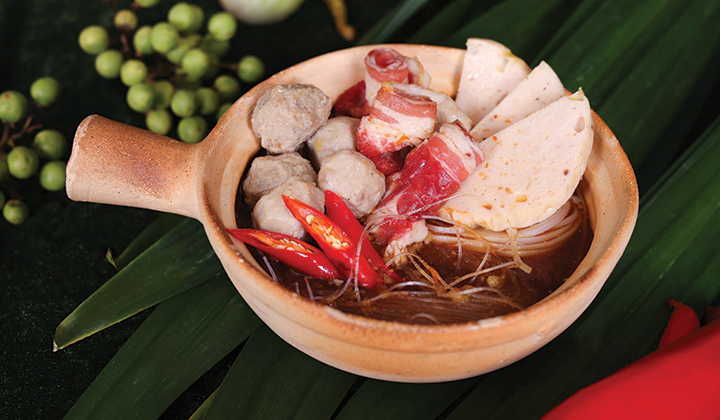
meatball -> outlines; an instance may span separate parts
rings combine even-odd
[[[313,207],[319,211],[324,213],[324,192],[311,183],[296,177],[291,177],[260,199],[254,207],[252,215],[254,224],[258,229],[290,235],[300,239],[306,238],[307,234],[300,222],[296,220],[286,207],[282,198],[283,194],[293,197]]]
[[[324,190],[330,190],[343,198],[355,216],[359,218],[371,213],[381,200],[385,192],[385,176],[377,170],[373,162],[358,152],[349,150],[341,150],[325,158],[318,176],[318,186]]]
[[[251,120],[253,130],[256,136],[260,137],[262,147],[274,154],[298,151],[304,142],[308,140],[316,130],[326,122],[331,112],[332,102],[321,90],[312,85],[297,84],[295,85],[276,85],[265,92],[256,103]]]
[[[295,152],[273,156],[266,156],[255,158],[252,163],[245,180],[243,183],[243,189],[245,201],[248,205],[253,206],[263,196],[282,183],[289,178],[295,176],[310,183],[316,184],[317,176],[309,161],[305,159]]]
[[[324,158],[340,150],[356,150],[356,133],[359,119],[348,117],[336,117],[328,120],[327,124],[321,127],[307,142],[313,164],[316,168],[320,168],[323,158]]]

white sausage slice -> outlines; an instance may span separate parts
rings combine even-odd
[[[500,132],[484,141],[481,146],[486,158],[462,184],[454,199],[450,200],[440,211],[441,216],[452,219],[462,224],[473,227],[478,226],[496,231],[530,226],[549,217],[567,201],[575,190],[585,170],[592,147],[593,133],[590,105],[583,92],[580,90],[573,95],[564,97]]]
[[[510,92],[530,73],[530,69],[523,60],[513,55],[509,49],[500,43],[491,40],[471,38],[467,40],[467,51],[465,55],[456,101],[459,108],[469,116],[473,123],[477,123],[502,101],[505,96]]]
[[[540,109],[556,101],[565,95],[564,88],[561,81],[552,69],[546,62],[542,61],[515,89],[504,98],[501,103],[487,115],[472,129],[471,133],[476,140],[481,141],[491,136]]]

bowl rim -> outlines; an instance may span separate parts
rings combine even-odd
[[[234,256],[233,263],[239,267],[243,277],[242,281],[252,282],[265,293],[272,295],[278,300],[278,305],[291,306],[313,317],[323,318],[342,323],[354,330],[358,329],[403,334],[445,335],[482,330],[506,329],[520,326],[532,328],[534,320],[538,322],[564,304],[583,296],[586,290],[602,286],[623,253],[633,231],[638,214],[639,196],[635,174],[628,158],[614,134],[604,121],[592,110],[592,116],[595,133],[603,133],[615,162],[613,167],[619,171],[621,180],[630,194],[627,207],[622,214],[623,218],[607,248],[602,252],[597,261],[567,287],[561,286],[543,299],[527,308],[509,314],[462,323],[444,324],[412,324],[371,318],[342,312],[323,304],[312,301],[293,292],[274,281],[255,260],[249,261],[238,250],[225,230],[220,218],[212,209],[207,189],[202,181],[198,183],[199,213],[207,235],[216,252]],[[347,48],[326,53],[301,62],[285,69],[268,78],[243,95],[234,105],[248,98],[254,98],[259,92],[294,70],[354,51],[382,47],[406,50],[421,48],[440,52],[465,53],[464,49],[418,44],[377,44]],[[333,334],[327,334],[327,329],[320,330],[297,319],[291,320],[322,334],[338,338]],[[201,159],[200,176],[204,176],[206,159]],[[203,142],[207,153],[213,146],[208,142]],[[367,341],[366,346],[384,348]],[[216,134],[212,144],[219,140]]]

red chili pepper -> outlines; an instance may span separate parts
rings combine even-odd
[[[329,280],[342,278],[340,274],[336,268],[324,254],[321,250],[305,242],[288,235],[273,232],[250,229],[226,229],[229,234],[243,242],[260,250],[302,273],[312,277]]]
[[[678,301],[670,299],[665,302],[674,308],[672,314],[660,340],[658,348],[661,348],[676,341],[697,330],[700,326],[699,318],[692,308]]]
[[[348,234],[353,241],[360,244],[360,239],[363,235],[364,228],[356,218],[343,199],[333,192],[329,190],[325,190],[325,199],[326,211],[329,218]],[[393,270],[387,265],[382,257],[372,245],[366,235],[361,244],[361,255],[368,260],[375,270],[387,275],[395,282],[401,282],[402,278]]]
[[[355,260],[356,244],[348,234],[326,216],[307,204],[286,195],[282,195],[285,205],[294,216],[318,243],[325,254],[346,276],[355,268]],[[357,276],[359,284],[363,287],[373,289],[382,285],[382,281],[365,257],[360,256],[357,262]]]
[[[541,420],[581,419],[585,420],[662,419],[681,419],[708,420],[720,418],[720,406],[717,402],[720,391],[720,320],[716,320],[686,337],[655,351],[612,375],[578,392],[545,415]]]

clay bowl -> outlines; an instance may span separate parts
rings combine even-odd
[[[631,165],[613,133],[597,115],[593,113],[595,136],[594,146],[581,187],[587,200],[595,235],[588,254],[568,281],[544,300],[521,312],[465,324],[434,326],[409,325],[349,315],[303,298],[274,282],[255,261],[242,243],[234,244],[223,228],[236,228],[235,205],[239,182],[248,162],[261,147],[250,126],[250,117],[256,100],[273,84],[313,83],[333,99],[364,76],[363,58],[375,46],[364,46],[330,53],[304,62],[276,74],[247,93],[234,104],[202,143],[190,145],[97,116],[89,116],[78,127],[67,171],[67,194],[75,200],[139,207],[184,215],[201,221],[210,242],[236,288],[259,317],[283,339],[308,355],[337,368],[368,377],[401,382],[441,382],[474,376],[504,367],[532,353],[560,334],[588,307],[603,285],[626,247],[635,224],[638,208],[638,190]],[[465,50],[419,45],[389,45],[407,56],[417,56],[432,77],[432,88],[455,96]]]

